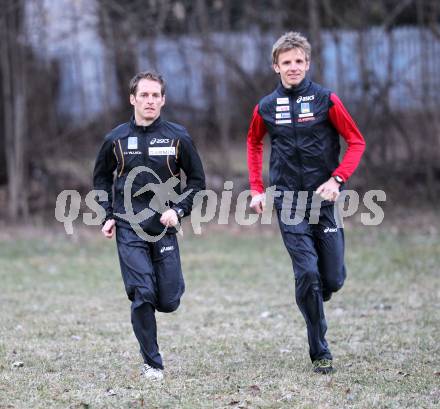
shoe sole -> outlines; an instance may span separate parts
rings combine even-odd
[[[163,381],[164,378],[162,377],[163,378],[152,377],[148,377],[144,375],[142,376],[145,380],[149,381],[158,382]]]
[[[331,368],[317,368],[313,370],[314,373],[326,375],[326,374],[330,374],[336,372],[336,371],[333,367]]]

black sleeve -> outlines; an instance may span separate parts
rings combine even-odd
[[[194,205],[193,201],[196,194],[198,192],[205,189],[205,176],[202,163],[192,139],[187,135],[179,139],[178,159],[178,163],[180,167],[185,173],[187,178],[186,181],[186,186],[182,193],[183,194],[190,190],[192,190],[190,194],[183,200],[175,205],[184,211],[185,216],[189,215]]]
[[[97,199],[97,202],[105,209],[106,215],[104,222],[113,217],[113,209],[112,205],[113,199],[113,182],[114,178],[113,174],[117,166],[117,162],[113,150],[113,142],[110,138],[106,138],[100,149],[96,159],[93,175],[93,184],[95,190],[103,190],[107,192],[108,196],[108,201],[101,201]]]

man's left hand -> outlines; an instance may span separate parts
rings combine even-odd
[[[175,227],[178,223],[179,222],[177,214],[175,210],[171,209],[169,209],[163,213],[160,219],[160,222],[167,227]]]
[[[316,193],[320,195],[323,199],[331,201],[336,201],[340,193],[340,185],[332,176],[328,181],[324,183],[317,188]]]

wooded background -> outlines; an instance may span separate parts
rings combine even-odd
[[[208,177],[208,188],[221,188],[224,179],[238,180],[245,187],[247,178],[244,152],[247,128],[253,108],[260,98],[275,87],[277,79],[270,66],[271,45],[282,33],[292,30],[304,32],[313,46],[311,78],[337,92],[357,122],[367,141],[367,148],[362,164],[350,184],[350,188],[385,189],[395,204],[420,203],[438,208],[440,176],[440,6],[439,0],[294,0],[213,1],[99,0],[0,0],[0,219],[9,223],[46,215],[52,218],[57,195],[64,189],[78,189],[82,194],[91,189],[91,174],[96,153],[104,135],[120,122],[125,122],[131,113],[128,97],[128,82],[137,71],[152,68],[164,73],[168,84],[166,117],[187,127],[203,156]]]

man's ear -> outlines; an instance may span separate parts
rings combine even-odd
[[[136,102],[136,99],[134,95],[132,94],[130,94],[130,101],[131,105],[132,105],[134,106]]]
[[[166,100],[165,95],[163,95],[162,100],[161,106],[162,108],[165,104]]]
[[[280,70],[278,64],[273,64],[273,68],[276,73],[279,74],[280,72]]]

